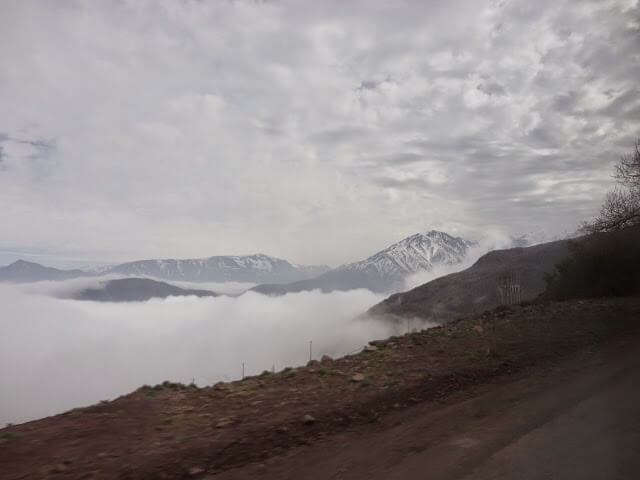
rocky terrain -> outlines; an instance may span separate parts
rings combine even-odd
[[[479,443],[462,430],[474,427],[480,432],[510,432],[505,439],[533,430],[542,416],[553,419],[551,405],[531,397],[544,381],[567,387],[566,397],[552,395],[561,410],[572,394],[575,402],[586,394],[573,383],[579,370],[611,372],[610,352],[625,352],[624,362],[637,357],[640,329],[640,297],[618,299],[526,304],[494,309],[439,327],[369,343],[361,353],[337,359],[323,358],[308,365],[203,388],[168,383],[144,387],[123,397],[49,418],[0,429],[0,471],[3,479],[42,478],[130,478],[197,478],[218,473],[223,478],[245,478],[253,476],[292,478],[314,465],[309,478],[422,478],[430,471],[437,472],[446,464],[458,469],[458,475],[435,475],[431,478],[462,478],[462,466],[477,458]],[[483,392],[493,393],[493,399],[469,410],[466,403]],[[561,380],[557,373],[571,357],[575,368]],[[516,411],[520,396],[528,398],[526,418]],[[496,431],[481,422],[501,418],[503,423]],[[426,463],[418,455],[431,449],[437,457]],[[503,388],[499,385],[520,379],[526,383]],[[506,444],[495,439],[487,445],[494,449]],[[365,452],[368,459],[363,465],[356,462]],[[346,460],[335,447],[350,453]],[[446,449],[455,447],[460,460]],[[404,462],[416,458],[416,465]],[[576,454],[585,450],[576,445]]]

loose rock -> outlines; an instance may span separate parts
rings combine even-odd
[[[365,378],[365,376],[364,375],[360,373],[355,373],[351,378],[352,381],[356,382],[360,382],[364,380]]]
[[[234,422],[234,420],[229,418],[223,418],[216,424],[216,428],[223,428],[233,424]]]
[[[206,471],[202,468],[198,467],[191,467],[188,472],[189,476],[197,476],[202,474]]]
[[[306,414],[302,419],[304,424],[306,425],[310,425],[314,423],[315,423],[316,419],[312,416],[308,414]]]

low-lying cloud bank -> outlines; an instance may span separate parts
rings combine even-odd
[[[353,319],[383,298],[366,290],[323,294],[317,291],[292,294],[274,298],[251,292],[239,297],[200,298],[178,297],[137,303],[119,304],[73,301],[45,295],[76,287],[74,283],[61,282],[54,285],[43,283],[25,286],[0,285],[0,425],[26,421],[112,398],[131,391],[144,384],[153,384],[168,380],[203,385],[240,378],[244,361],[246,375],[255,375],[266,369],[305,364],[309,357],[309,341],[313,341],[313,357],[318,358],[324,354],[336,356],[354,351],[370,340],[395,334],[393,326],[366,319]]]
[[[70,298],[76,293],[87,288],[101,288],[107,281],[125,278],[131,278],[131,275],[111,274],[94,277],[84,277],[72,279],[64,281],[43,281],[27,284],[23,284],[23,290],[28,293],[42,294],[62,298]],[[138,276],[138,278],[147,278],[161,282],[164,282],[185,289],[198,289],[209,290],[222,295],[236,296],[243,293],[257,284],[252,283],[238,282],[197,282],[175,281],[146,276]]]

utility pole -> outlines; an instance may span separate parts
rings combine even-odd
[[[309,344],[309,361],[313,360],[312,359],[312,341],[310,341]]]

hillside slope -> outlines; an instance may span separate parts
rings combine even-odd
[[[562,240],[528,247],[491,251],[477,260],[475,264],[463,271],[441,277],[406,292],[394,294],[369,310],[369,314],[397,318],[417,318],[442,323],[505,303],[498,287],[506,281],[518,286],[520,290],[517,297],[522,300],[532,299],[544,290],[544,273],[553,271],[556,264],[568,254],[568,240]]]
[[[125,302],[144,301],[154,298],[165,298],[171,296],[183,296],[216,297],[216,293],[208,290],[190,289],[183,289],[167,283],[144,278],[125,278],[105,281],[98,287],[85,288],[72,294],[71,298],[78,300],[86,300],[108,302]]]

